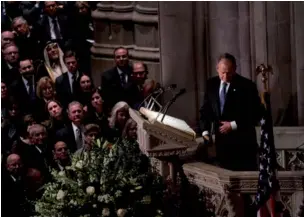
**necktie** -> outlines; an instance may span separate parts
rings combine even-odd
[[[83,146],[82,142],[83,144],[82,139],[82,133],[80,128],[77,128],[76,130],[77,140],[76,138],[77,149],[81,148]]]
[[[220,92],[220,105],[221,113],[223,113],[223,111],[225,103],[226,93],[227,83],[225,82],[223,83],[222,84],[222,88]]]
[[[58,25],[57,21],[54,17],[52,20],[52,21],[54,29],[54,34],[55,32],[56,39],[60,39],[61,37],[61,36]]]
[[[31,100],[34,100],[35,98],[35,94],[32,80],[30,79],[29,79],[27,84],[28,86],[29,95]]]
[[[120,75],[121,79],[121,85],[124,87],[126,84],[126,75],[127,74],[123,73]]]
[[[72,93],[74,94],[77,88],[76,74],[73,74],[72,79]]]

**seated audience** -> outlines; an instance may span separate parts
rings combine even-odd
[[[109,118],[109,130],[107,130],[106,136],[109,141],[114,141],[118,139],[122,136],[122,132],[129,117],[129,105],[125,102],[121,102],[123,101],[116,103],[114,107],[112,108],[111,115]]]
[[[48,137],[46,129],[43,125],[39,124],[33,124],[29,129],[29,134],[30,144],[24,144],[23,149],[20,153],[21,156],[26,167],[30,168],[34,168],[37,169],[45,175],[43,176],[48,176],[49,171],[48,168],[48,162],[47,162],[49,157],[48,146],[47,141]]]
[[[34,62],[30,59],[24,59],[19,61],[19,71],[21,76],[16,80],[10,86],[12,94],[18,101],[22,106],[21,108],[23,113],[29,114],[35,112],[36,108],[35,105],[37,100],[36,97],[36,90],[35,75],[35,71],[33,63]]]
[[[79,57],[79,61],[81,69],[89,73],[90,76],[91,69],[90,64],[91,66],[91,55],[90,48],[92,47],[92,43],[88,41],[87,40],[87,39],[92,40],[93,38],[94,29],[91,14],[91,8],[88,2],[81,1],[77,1],[75,4],[76,8],[76,12],[73,21],[72,19],[73,31],[75,34],[72,35],[73,39],[73,46],[77,53]]]
[[[108,122],[106,114],[104,112],[102,95],[101,91],[98,87],[91,92],[90,100],[90,104],[88,107],[88,111],[86,117],[86,122],[89,123],[96,123],[101,128],[101,132],[102,136],[105,136],[106,129],[108,128]]]
[[[55,143],[53,151],[53,158],[51,164],[50,163],[51,169],[54,169],[58,171],[64,171],[66,166],[69,166],[71,163],[71,161],[68,148],[66,144],[67,143],[61,142],[63,141],[59,141]]]
[[[99,136],[100,134],[100,127],[98,125],[94,124],[86,124],[84,128],[84,135],[85,137],[84,142],[84,146],[81,148],[77,150],[75,154],[81,156],[83,152],[90,151],[92,147],[93,144],[94,146],[94,143]]]
[[[37,100],[36,105],[37,111],[35,115],[36,115],[36,119],[40,122],[41,122],[45,121],[49,119],[49,113],[47,109],[46,108],[46,103],[51,100],[54,100],[55,98],[55,89],[54,84],[50,78],[48,77],[42,77],[38,82],[37,84],[36,93],[38,99]]]
[[[10,84],[19,78],[19,68],[18,64],[19,58],[19,50],[17,46],[15,44],[11,43],[6,45],[5,45],[2,50],[2,54],[3,60],[1,63],[1,79],[5,81],[8,86],[10,86]]]
[[[14,44],[15,36],[13,32],[11,31],[6,31],[6,30],[2,32],[1,35],[1,47],[2,49],[9,44]]]
[[[7,117],[8,113],[8,109],[9,97],[8,89],[6,84],[5,81],[1,81],[1,119],[3,122],[3,119]]]
[[[23,150],[24,147],[31,144],[29,136],[29,128],[35,124],[36,124],[36,122],[31,114],[23,116],[23,120],[22,124],[20,128],[20,133],[18,134],[19,138],[17,138],[14,142],[12,146],[12,151],[13,153],[22,154]]]
[[[121,47],[114,49],[115,67],[103,73],[102,72],[101,84],[103,92],[103,96],[105,103],[105,110],[108,112],[116,103],[120,101],[124,101],[131,105],[133,104],[133,97],[137,95],[139,90],[133,83],[131,77],[132,72],[132,68],[129,64],[129,58],[128,49]]]
[[[80,92],[80,88],[79,81],[82,74],[79,70],[75,52],[71,51],[66,51],[63,58],[65,64],[66,64],[67,69],[66,73],[63,74],[56,78],[56,82],[55,82],[57,94],[59,100],[65,109],[69,103],[73,101],[78,100]]]
[[[27,199],[33,201],[37,200],[41,198],[43,194],[43,186],[45,181],[43,176],[41,172],[38,170],[34,168],[29,168],[26,174],[25,181],[25,185],[26,195]]]
[[[63,59],[63,55],[64,55],[58,43],[52,41],[48,41],[50,42],[47,42],[45,47],[43,51],[44,62],[38,66],[36,79],[38,79],[38,80],[42,77],[46,76],[50,77],[53,82],[55,83],[56,78],[63,74],[67,72],[67,68],[65,64]]]
[[[78,98],[80,103],[83,104],[84,107],[88,107],[90,105],[91,101],[91,97],[92,91],[94,87],[92,80],[88,75],[82,74],[84,75],[80,76],[79,82],[80,90]]]
[[[56,137],[57,141],[61,141],[65,142],[68,146],[69,150],[73,153],[78,149],[82,147],[83,145],[83,141],[84,135],[83,137],[84,129],[83,125],[84,113],[82,104],[76,101],[74,101],[68,104],[68,117],[70,121],[71,122],[66,125],[66,127],[56,132]]]
[[[19,155],[15,154],[10,154],[7,158],[4,162],[5,162],[5,169],[2,169],[1,174],[1,199],[2,197],[1,206],[1,216],[24,216],[25,209],[24,205],[25,201],[25,191],[24,193],[25,185],[25,172],[22,161]]]
[[[70,26],[68,22],[68,17],[63,14],[59,14],[57,8],[58,10],[58,3],[55,1],[45,1],[44,4],[44,13],[38,23],[38,28],[40,35],[41,41],[45,42],[51,40],[57,40],[62,47],[70,38],[71,30]]]
[[[136,141],[137,139],[137,123],[131,118],[129,118],[126,123],[122,133],[122,138],[127,140],[130,141]]]
[[[1,149],[3,154],[8,153],[10,153],[13,145],[18,139],[20,134],[22,123],[21,118],[22,120],[22,117],[19,106],[15,99],[11,98],[9,101],[8,106],[8,114],[7,118],[3,120],[1,131],[2,131],[1,141],[2,141]]]
[[[16,17],[12,22],[12,27],[14,31],[15,31],[17,35],[15,39],[16,45],[18,46],[21,58],[29,58],[33,60],[34,62],[39,58],[41,57],[40,53],[41,49],[40,46],[40,42],[36,36],[36,32],[35,34],[33,30],[34,29],[29,26],[27,21],[22,17]]]

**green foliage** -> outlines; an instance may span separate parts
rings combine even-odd
[[[114,144],[99,139],[90,151],[73,156],[71,166],[67,167],[65,172],[61,172],[51,171],[55,181],[47,184],[42,198],[34,204],[37,216],[50,217],[57,217],[114,216],[127,216],[142,217],[163,216],[163,194],[165,186],[161,177],[153,172],[148,158],[140,152],[138,144],[125,141],[119,141]]]

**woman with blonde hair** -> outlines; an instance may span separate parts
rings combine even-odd
[[[136,141],[137,139],[137,123],[131,118],[129,118],[126,123],[122,133],[122,138],[127,140],[130,141]]]
[[[122,136],[122,132],[125,126],[126,122],[129,118],[129,105],[125,102],[121,101],[117,103],[116,103],[112,109],[111,112],[111,114],[108,120],[109,120],[109,133],[107,133],[108,139],[108,140],[112,141]]]
[[[64,55],[62,50],[57,42],[53,42],[51,41],[46,44],[46,45],[43,52],[44,58],[44,64],[39,66],[38,68],[37,77],[39,79],[42,77],[46,76],[50,77],[53,82],[55,83],[57,77],[68,71],[63,58]]]
[[[37,84],[36,93],[38,99],[37,101],[37,105],[36,107],[38,112],[36,112],[36,117],[37,121],[42,122],[49,119],[49,114],[47,110],[46,109],[46,103],[50,100],[54,100],[55,98],[55,87],[53,82],[49,77],[45,76],[41,78],[40,78]]]

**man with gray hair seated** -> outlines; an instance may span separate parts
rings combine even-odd
[[[1,203],[2,213],[2,217],[4,213],[8,213],[7,216],[20,216],[24,215],[24,209],[23,205],[25,201],[25,194],[24,189],[25,185],[24,182],[25,176],[25,172],[22,161],[20,156],[16,154],[10,154],[6,159],[5,165],[5,169],[2,169],[1,174],[1,186],[2,190],[1,195],[2,199]]]
[[[69,150],[73,153],[78,149],[82,148],[83,147],[84,141],[84,125],[83,127],[84,114],[83,105],[77,101],[72,101],[74,102],[69,103],[67,111],[69,120],[70,120],[70,123],[66,125],[66,127],[56,132],[56,140],[65,142],[68,146]]]
[[[12,22],[12,28],[16,33],[17,35],[15,39],[17,46],[18,46],[21,58],[25,58],[25,57],[33,59],[34,61],[38,59],[38,58],[42,58],[42,55],[39,55],[41,48],[40,42],[35,31],[32,27],[28,25],[28,23],[23,17],[19,16],[19,17],[14,18]]]
[[[30,144],[24,144],[23,148],[20,148],[19,153],[21,156],[26,167],[31,168],[35,168],[39,170],[44,176],[48,176],[48,162],[49,154],[48,149],[47,138],[48,138],[46,129],[43,125],[39,124],[35,124],[31,126],[30,126],[28,130],[30,142]]]

